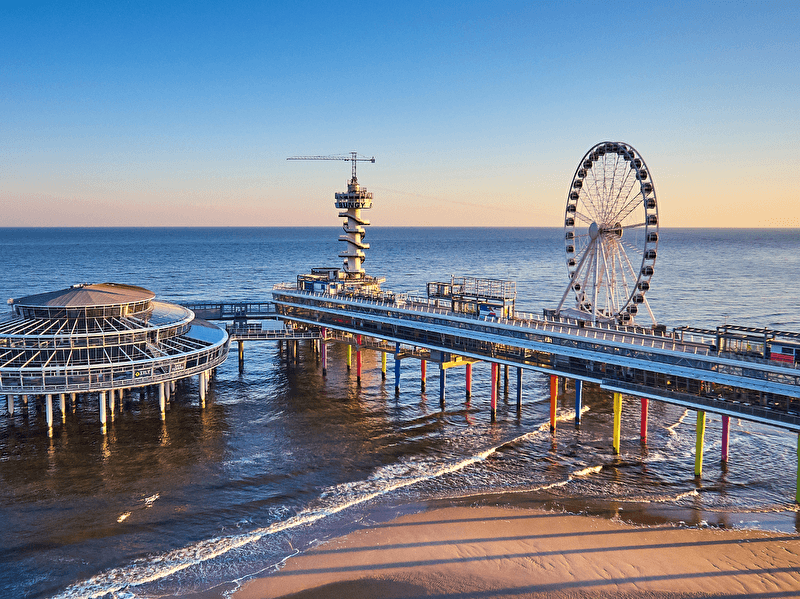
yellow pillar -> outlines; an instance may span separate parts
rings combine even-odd
[[[705,411],[699,410],[697,411],[696,438],[695,474],[696,477],[700,477],[702,473],[703,451],[704,438],[706,422],[706,415]]]
[[[352,364],[352,345],[348,344],[347,347],[347,357],[346,364],[348,372],[351,368]]]
[[[382,379],[384,380],[386,379],[387,367],[387,356],[385,351],[381,351],[381,371]]]
[[[620,451],[621,423],[622,403],[622,397],[621,393],[615,392],[613,398],[613,440],[612,442],[614,454],[618,455]]]

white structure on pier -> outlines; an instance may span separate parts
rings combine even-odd
[[[372,207],[372,193],[359,185],[355,172],[355,162],[353,162],[353,176],[348,184],[347,192],[335,192],[335,207],[344,211],[339,213],[339,217],[346,219],[343,225],[344,235],[339,236],[339,240],[347,243],[347,248],[337,255],[344,258],[343,269],[347,279],[362,279],[366,274],[363,265],[365,258],[364,250],[369,249],[369,244],[364,243],[365,231],[364,227],[371,223],[361,216],[361,209],[368,209]]]

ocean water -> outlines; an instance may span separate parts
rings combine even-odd
[[[251,575],[267,574],[289,556],[329,538],[435,501],[497,501],[620,518],[641,524],[664,522],[800,532],[796,503],[797,435],[744,421],[732,421],[729,467],[719,463],[720,420],[709,415],[703,478],[694,478],[694,412],[651,401],[649,443],[638,442],[639,402],[625,399],[621,456],[611,454],[611,397],[595,388],[586,389],[582,426],[575,429],[571,388],[560,396],[558,434],[549,434],[548,380],[542,375],[525,373],[522,409],[517,412],[515,372],[506,395],[501,393],[497,422],[489,421],[489,366],[475,366],[472,399],[465,401],[463,373],[450,371],[446,407],[439,407],[437,372],[429,368],[429,394],[421,390],[418,362],[403,362],[401,392],[395,396],[393,380],[381,381],[379,355],[365,352],[362,385],[346,370],[344,348],[330,345],[328,376],[323,379],[316,356],[302,345],[298,364],[290,364],[274,342],[246,344],[244,369],[240,372],[234,355],[216,374],[205,409],[198,407],[196,380],[180,387],[162,422],[156,398],[133,393],[102,435],[95,401],[82,402],[48,438],[41,404],[18,405],[13,417],[0,414],[0,597],[161,597],[231,589]],[[339,227],[320,228],[118,229],[0,229],[0,292],[8,298],[59,289],[80,282],[123,282],[141,285],[170,300],[269,300],[272,286],[317,266],[339,266]],[[662,230],[656,271],[647,297],[660,324],[714,327],[725,322],[800,331],[800,233],[796,230]],[[368,229],[368,273],[387,277],[386,289],[423,292],[427,282],[461,275],[516,280],[519,310],[538,312],[556,306],[567,284],[561,229],[384,228],[374,225]]]

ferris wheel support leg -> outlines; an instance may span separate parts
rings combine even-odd
[[[550,429],[551,433],[555,433],[556,429],[556,416],[557,408],[558,386],[558,375],[550,375]]]
[[[579,428],[581,420],[582,402],[582,381],[576,378],[575,383],[575,426]]]
[[[703,450],[706,421],[706,413],[702,410],[698,410],[697,413],[696,436],[696,445],[695,468],[694,472],[696,477],[700,477],[702,474],[703,458]]]
[[[613,452],[616,456],[620,454],[621,421],[622,409],[622,393],[614,392],[613,409],[614,414],[613,421],[613,435],[612,440]]]
[[[649,398],[641,398],[641,413],[640,436],[641,443],[647,443],[648,426],[649,408]]]
[[[722,415],[722,428],[721,451],[721,460],[723,469],[727,468],[728,457],[729,453],[729,441],[730,429],[729,427],[730,417],[726,415]]]

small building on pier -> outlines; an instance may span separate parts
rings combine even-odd
[[[12,311],[0,317],[0,394],[7,394],[9,412],[13,414],[14,394],[26,401],[29,395],[45,395],[47,403],[48,425],[52,426],[52,396],[58,393],[63,411],[66,394],[99,393],[101,409],[101,422],[105,422],[106,393],[111,402],[125,390],[154,385],[159,387],[163,412],[164,399],[176,381],[194,375],[200,375],[202,400],[209,371],[226,360],[229,342],[227,331],[214,324],[197,318],[191,310],[177,305],[156,300],[153,292],[137,286],[110,283],[75,285],[67,289],[10,300]]]

